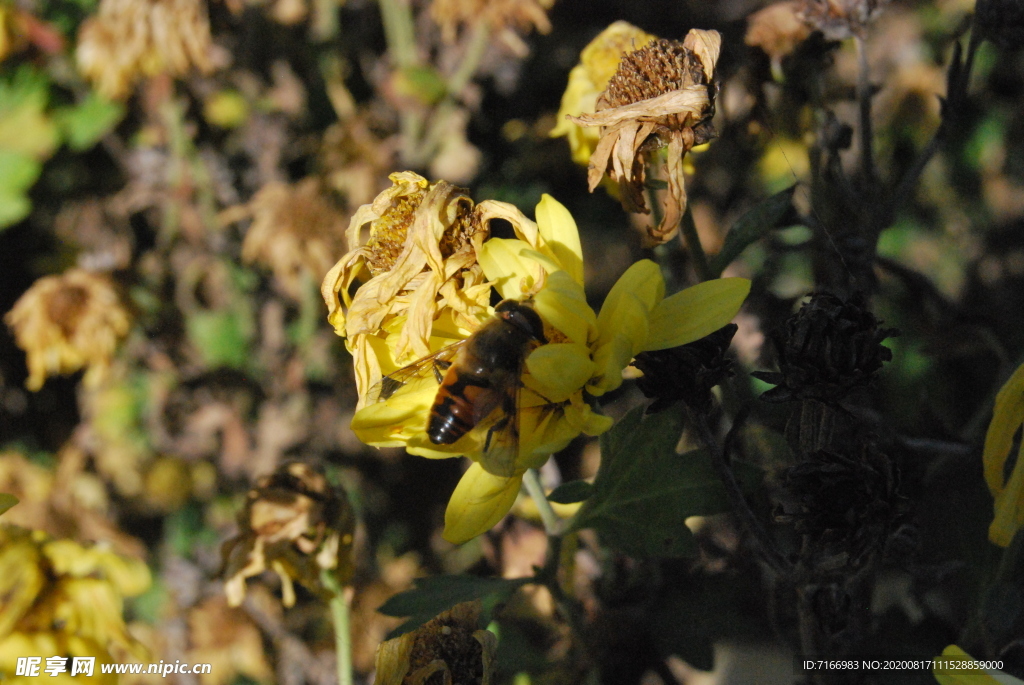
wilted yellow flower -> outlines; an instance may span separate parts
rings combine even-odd
[[[123,597],[139,595],[151,584],[148,567],[141,561],[119,556],[99,546],[84,547],[71,540],[53,540],[43,533],[0,524],[0,596],[6,599],[0,609],[0,673],[14,674],[17,657],[35,654],[96,657],[99,662],[108,663],[131,655],[141,659],[145,656],[139,644],[128,634],[123,618]],[[98,680],[102,683],[117,683],[116,676]],[[4,682],[21,682],[17,679]]]
[[[270,569],[277,573],[282,582],[283,604],[290,607],[296,602],[292,580],[297,580],[310,590],[326,596],[331,594],[321,585],[321,572],[331,571],[340,583],[348,583],[352,572],[351,552],[354,530],[354,518],[344,493],[330,486],[325,477],[303,463],[290,463],[281,467],[272,475],[263,477],[248,494],[245,507],[239,516],[240,535],[225,542],[222,551],[224,561],[225,591],[229,605],[238,606],[244,600],[246,579]]]
[[[460,27],[483,24],[504,43],[517,54],[525,55],[528,49],[516,32],[527,32],[534,29],[543,34],[550,33],[551,27],[546,11],[554,4],[554,0],[432,0],[430,7],[430,17],[441,27],[443,41],[450,43],[454,42]]]
[[[434,682],[455,683],[477,683],[487,685],[494,682],[496,670],[497,637],[479,626],[481,607],[479,601],[458,604],[415,630],[380,644],[375,658],[376,684],[381,685],[397,685]],[[431,679],[437,673],[443,674],[439,679]]]
[[[1017,533],[1024,525],[1024,442],[1019,449],[1013,470],[1008,479],[1004,480],[1005,466],[1016,434],[1024,423],[1024,364],[1016,370],[997,395],[993,415],[987,431],[983,454],[984,474],[986,482],[994,499],[994,519],[989,529],[989,540],[995,544],[1004,547],[1008,546]]]
[[[22,295],[5,318],[5,323],[13,330],[17,344],[26,352],[29,372],[25,387],[34,391],[39,390],[49,375],[72,373],[85,367],[84,381],[87,387],[94,387],[105,377],[118,342],[130,329],[130,320],[111,281],[104,276],[76,268],[61,275],[45,277],[38,280]]]
[[[342,234],[341,216],[324,193],[318,178],[308,177],[293,185],[277,182],[269,183],[259,190],[249,203],[247,210],[254,220],[246,233],[242,248],[242,260],[248,263],[257,262],[269,267],[285,293],[297,300],[302,299],[304,279],[311,279],[315,284],[330,267]]]
[[[490,292],[477,261],[476,250],[487,234],[474,212],[473,202],[463,190],[443,181],[432,184],[411,171],[391,174],[393,186],[377,196],[373,203],[360,207],[351,220],[347,233],[349,251],[329,272],[322,283],[322,294],[328,306],[328,319],[353,355],[360,403],[364,403],[367,391],[382,376],[376,352],[384,328],[401,325],[395,348],[398,358],[409,361],[429,354],[432,322],[443,313],[461,329],[474,328],[487,317]],[[355,281],[364,281],[353,297],[348,292]],[[368,238],[362,235],[368,227]]]
[[[204,0],[102,0],[96,15],[86,20],[80,28],[76,58],[80,70],[105,97],[117,99],[127,97],[138,80],[160,74],[183,76],[193,66],[206,73],[212,69],[208,54],[211,44],[209,21]]]
[[[567,136],[574,162],[584,166],[588,164],[600,137],[598,128],[583,127],[567,118],[587,113],[591,114],[596,111],[598,98],[605,89],[618,68],[621,57],[652,42],[657,38],[624,21],[617,21],[602,31],[581,51],[580,62],[570,71],[567,88],[562,97],[555,127],[550,132],[551,137]]]
[[[719,56],[721,37],[718,32],[692,29],[682,42],[659,40],[624,56],[598,103],[596,113],[569,118],[581,126],[601,127],[600,141],[591,157],[588,178],[590,190],[594,190],[606,174],[619,185],[623,207],[628,211],[645,213],[649,211],[644,200],[646,169],[657,149],[667,145],[665,172],[668,188],[663,204],[664,209],[661,224],[648,230],[648,237],[654,243],[663,243],[675,236],[686,204],[683,158],[689,150],[710,140],[715,134],[710,120],[714,113],[716,87],[714,71]]]
[[[478,204],[482,223],[503,218],[514,226],[517,239],[490,239],[483,244],[478,257],[484,274],[503,299],[529,301],[542,320],[548,342],[534,349],[526,359],[518,410],[519,450],[512,463],[494,461],[485,449],[489,430],[496,417],[486,420],[450,446],[434,444],[426,433],[427,419],[439,386],[430,378],[402,386],[384,401],[362,407],[353,419],[352,429],[361,440],[373,446],[404,446],[410,453],[431,458],[465,455],[473,460],[447,505],[444,538],[455,543],[464,542],[494,526],[512,508],[526,469],[539,467],[581,433],[596,436],[609,428],[612,420],[593,411],[585,396],[599,396],[620,386],[623,370],[636,353],[689,343],[723,326],[736,314],[750,287],[745,278],[709,281],[666,298],[659,267],[647,259],[630,266],[611,290],[598,315],[589,307],[583,288],[583,258],[576,223],[565,207],[546,194],[537,207],[537,223],[526,218],[513,205],[491,201]],[[432,352],[465,339],[471,332],[457,330],[441,318],[432,329]],[[393,328],[376,355],[384,375],[402,366],[391,352],[391,339],[400,334]]]

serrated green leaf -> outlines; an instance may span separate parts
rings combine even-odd
[[[408,617],[408,620],[389,634],[387,640],[417,628],[441,613],[460,603],[478,599],[482,600],[485,620],[489,620],[489,616],[496,606],[504,602],[519,588],[534,581],[531,577],[514,579],[487,578],[464,575],[445,575],[416,579],[414,589],[395,595],[378,608],[379,612],[389,616]]]
[[[635,408],[601,438],[601,464],[593,486],[593,493],[584,503],[571,524],[571,530],[596,529],[603,542],[614,549],[636,556],[677,557],[695,553],[696,547],[692,535],[685,525],[687,517],[719,513],[728,510],[728,501],[723,487],[705,450],[696,450],[680,455],[674,451],[683,427],[681,412],[670,409],[644,418],[642,408]],[[742,478],[750,480],[747,472]]]
[[[587,481],[579,480],[565,483],[554,489],[548,496],[549,501],[559,504],[571,504],[584,501],[593,493],[593,485]]]
[[[86,150],[94,145],[122,119],[125,110],[122,104],[108,100],[96,93],[90,93],[82,102],[73,107],[62,108],[55,113],[55,119],[59,125],[69,146],[76,151]]]
[[[755,242],[772,230],[779,227],[779,223],[792,207],[792,198],[796,186],[792,186],[764,200],[740,217],[730,229],[726,236],[722,249],[712,260],[710,266],[712,276],[716,277],[751,244]]]
[[[18,503],[20,501],[15,496],[5,493],[0,493],[0,514],[2,514]]]

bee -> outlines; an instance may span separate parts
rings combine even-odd
[[[482,462],[486,469],[497,475],[511,476],[518,453],[518,413],[522,371],[527,356],[537,344],[547,344],[542,319],[533,308],[517,300],[505,299],[495,307],[495,317],[470,336],[384,377],[369,393],[379,401],[385,401],[410,382],[433,375],[439,386],[427,420],[426,433],[430,441],[437,445],[451,445],[496,414],[488,430]]]

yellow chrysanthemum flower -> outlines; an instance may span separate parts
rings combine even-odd
[[[615,389],[622,383],[622,370],[640,351],[666,349],[698,339],[729,323],[749,291],[749,281],[735,278],[710,281],[665,298],[665,286],[658,266],[647,259],[636,263],[614,285],[598,314],[588,305],[583,286],[583,258],[576,223],[565,207],[546,194],[536,209],[536,224],[510,205],[494,201],[479,204],[482,222],[503,218],[514,226],[517,239],[488,239],[477,253],[484,274],[504,299],[529,300],[545,324],[545,336],[549,342],[532,351],[526,360],[519,409],[519,451],[511,473],[504,465],[488,463],[484,450],[488,431],[481,425],[451,445],[435,445],[426,434],[427,417],[437,392],[437,383],[427,379],[404,386],[384,401],[364,406],[355,416],[351,428],[362,441],[375,446],[404,446],[410,453],[434,459],[465,455],[474,460],[457,487],[447,507],[444,537],[455,543],[465,542],[494,526],[512,507],[526,469],[537,468],[579,434],[597,435],[611,427],[612,419],[595,413],[586,399]],[[471,335],[443,318],[435,322],[430,346],[434,352]],[[399,369],[391,348],[399,332],[397,322],[385,339],[375,338],[375,352],[385,375]]]
[[[130,655],[140,660],[146,658],[145,650],[128,632],[123,616],[123,597],[139,595],[148,588],[151,580],[148,567],[140,560],[120,556],[100,546],[85,547],[69,539],[52,539],[44,533],[11,526],[0,526],[0,595],[10,600],[0,606],[0,674],[14,674],[18,656],[35,655],[95,657],[101,663],[108,663]],[[98,679],[98,683],[116,683],[116,677]],[[9,682],[30,682],[35,679],[15,678]]]
[[[27,352],[27,363],[30,374],[25,386],[31,391],[39,390],[48,376],[86,369],[84,384],[95,388],[107,373],[118,342],[130,330],[130,319],[127,311],[122,305],[112,282],[104,276],[75,268],[57,276],[50,276],[39,279],[22,295],[4,319],[13,332],[18,345]]]
[[[600,138],[599,129],[591,127],[583,127],[566,117],[596,112],[598,98],[605,89],[617,69],[622,56],[639,49],[657,38],[624,21],[617,21],[606,28],[581,51],[579,64],[571,70],[566,90],[562,97],[556,124],[549,135],[553,137],[566,136],[570,146],[573,161],[582,166],[587,166]]]
[[[1006,462],[1013,444],[1014,436],[1024,422],[1024,364],[1013,373],[996,397],[993,417],[987,431],[983,454],[984,474],[986,482],[994,499],[994,518],[989,530],[989,538],[994,544],[1004,547],[1008,546],[1016,533],[1024,526],[1024,443],[1020,447],[1014,468],[1008,479],[1004,483],[1004,471]]]

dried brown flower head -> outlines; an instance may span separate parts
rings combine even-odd
[[[601,126],[601,138],[591,158],[588,180],[592,192],[606,174],[619,184],[623,206],[629,211],[645,213],[649,211],[644,198],[646,166],[661,147],[667,146],[666,172],[668,187],[661,224],[648,230],[652,243],[663,243],[675,235],[687,202],[683,173],[683,157],[690,149],[711,139],[715,134],[709,122],[714,113],[714,71],[720,51],[721,37],[717,32],[693,29],[682,42],[658,40],[623,56],[618,68],[598,102],[597,112],[569,118],[582,126]]]
[[[325,195],[318,179],[309,177],[293,185],[277,182],[268,183],[255,194],[246,210],[254,219],[246,234],[242,247],[242,260],[248,263],[256,262],[269,267],[284,292],[298,301],[302,296],[304,278],[316,283],[329,268],[342,234],[341,215]]]
[[[348,583],[352,572],[351,553],[354,531],[354,518],[344,493],[332,487],[323,475],[303,463],[290,463],[279,468],[272,475],[263,477],[248,494],[245,509],[239,514],[240,535],[225,542],[221,552],[224,560],[225,592],[230,606],[237,606],[244,600],[246,579],[270,569],[278,574],[282,582],[283,604],[291,607],[296,600],[292,580],[296,580],[312,591],[322,595],[330,594],[321,583],[321,572],[331,571],[340,583]]]
[[[44,277],[38,280],[24,293],[5,317],[5,321],[14,333],[17,344],[26,352],[29,371],[26,388],[39,391],[48,375],[70,373],[86,368],[84,380],[87,386],[94,387],[105,377],[118,342],[130,329],[130,319],[110,280],[104,276],[75,268],[59,276]]]
[[[174,76],[184,75],[193,66],[207,73],[212,68],[208,55],[211,43],[209,21],[203,0],[102,0],[97,14],[84,22],[80,28],[76,58],[80,69],[102,94],[111,98],[123,98],[129,95],[135,83],[142,78],[164,73]]]
[[[554,4],[554,0],[432,0],[430,7],[430,16],[441,28],[443,40],[448,43],[454,42],[461,27],[483,24],[516,54],[525,55],[528,48],[517,33],[526,33],[533,29],[543,34],[550,33],[551,25],[547,17],[547,11]]]
[[[479,628],[480,601],[460,603],[413,631],[382,643],[378,648],[375,661],[376,681],[379,685],[399,685],[417,683],[451,683],[487,685],[495,679],[497,639],[494,634]]]
[[[377,196],[373,203],[358,208],[346,232],[350,251],[329,271],[322,284],[322,294],[328,306],[328,319],[353,354],[360,399],[381,375],[371,341],[402,316],[405,320],[396,343],[395,358],[409,361],[430,354],[429,340],[434,321],[444,313],[450,314],[455,325],[474,331],[486,317],[490,291],[477,260],[477,249],[489,233],[476,214],[473,202],[463,190],[443,181],[432,184],[413,172],[401,172],[390,175],[394,185]],[[356,279],[364,281],[353,296],[349,291]],[[368,239],[362,235],[368,227]]]
[[[855,36],[863,37],[868,25],[888,2],[888,0],[799,0],[798,16],[811,27],[821,31],[827,40],[843,40]]]
[[[782,59],[793,52],[796,47],[810,35],[811,31],[799,14],[800,0],[789,0],[769,5],[749,17],[747,30],[744,41],[746,45],[759,48],[771,58],[773,69],[778,69]]]

